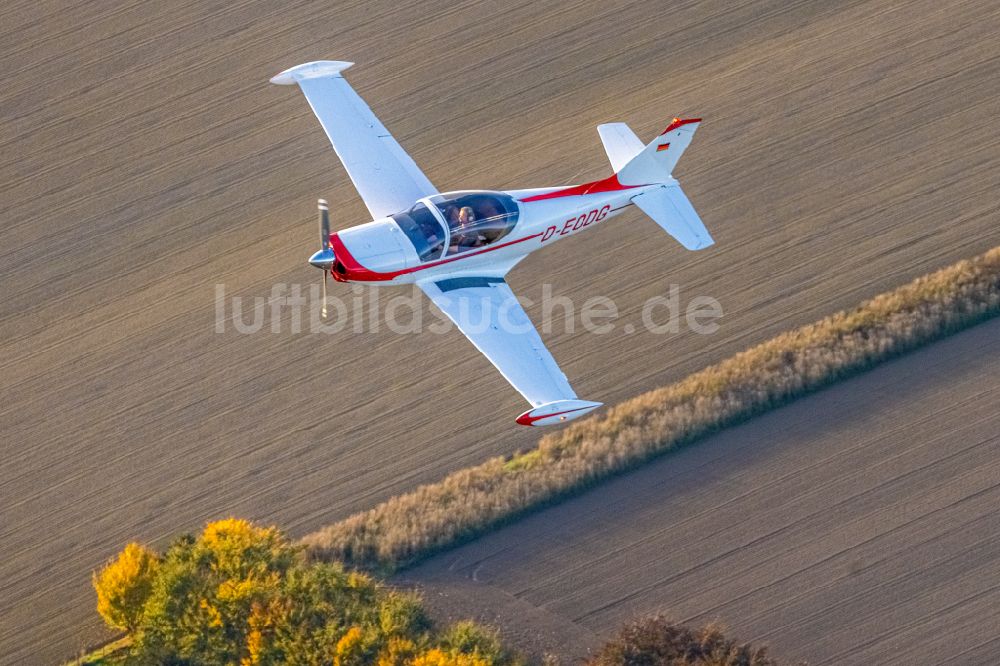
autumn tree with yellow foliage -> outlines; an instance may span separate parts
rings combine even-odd
[[[93,584],[97,593],[97,610],[109,627],[133,632],[138,626],[145,604],[152,591],[152,583],[155,578],[159,561],[157,555],[147,548],[137,543],[129,543],[122,552],[99,573],[93,576]]]
[[[99,612],[109,626],[127,631],[131,641],[125,660],[144,664],[184,663],[239,664],[243,666],[296,663],[353,666],[503,666],[517,662],[503,648],[495,634],[472,623],[460,623],[439,632],[428,619],[417,596],[388,589],[364,574],[348,571],[336,563],[308,561],[303,551],[275,528],[256,526],[244,520],[230,519],[209,523],[200,535],[179,537],[161,556],[138,544],[131,544],[94,577]]]

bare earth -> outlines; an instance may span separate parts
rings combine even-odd
[[[719,244],[708,252],[686,253],[635,211],[526,260],[510,278],[516,292],[537,303],[546,279],[557,296],[614,298],[621,314],[614,331],[601,337],[557,327],[544,337],[583,398],[613,402],[670,381],[789,327],[810,321],[930,270],[1000,243],[996,193],[1000,184],[1000,8],[990,1],[836,2],[565,3],[511,2],[75,2],[12,0],[0,6],[0,378],[0,662],[50,664],[101,638],[88,575],[131,538],[164,545],[171,536],[229,514],[280,523],[295,536],[470,463],[532,445],[537,434],[512,424],[523,402],[459,334],[410,336],[391,333],[292,334],[288,310],[253,335],[215,331],[216,284],[232,296],[267,299],[275,283],[310,285],[318,276],[303,261],[315,249],[314,199],[331,199],[336,229],[368,220],[364,209],[298,91],[265,84],[280,68],[318,58],[355,60],[349,78],[440,189],[557,185],[605,176],[610,172],[593,126],[622,119],[647,138],[677,114],[706,118],[677,173]],[[976,508],[986,506],[989,446],[974,438],[969,418],[935,431],[968,456],[928,460],[926,473],[881,486],[868,497],[872,537],[904,518],[884,508],[933,495],[939,481],[968,474]],[[925,540],[939,539],[936,557],[968,572],[959,608],[971,630],[987,620],[989,574],[989,517],[963,528],[965,513],[924,522]],[[665,294],[671,282],[681,286],[682,304],[697,294],[717,297],[726,312],[717,335],[629,333],[649,296]],[[637,579],[627,572],[594,588],[563,588],[563,602],[590,609],[588,632],[620,616],[621,598]],[[964,404],[996,388],[1000,373],[983,374],[974,386],[962,368],[941,364],[933,380],[915,372],[909,390],[938,391],[948,403]],[[920,631],[921,595],[934,595],[939,578],[916,576],[893,616],[868,619],[892,637]],[[725,585],[704,589],[691,577],[687,602],[670,606],[685,615],[748,613]],[[817,626],[764,610],[747,627],[794,652]],[[931,444],[893,439],[866,460],[887,475],[904,469]],[[756,447],[753,457],[776,478],[793,473],[810,449]],[[826,535],[839,523],[833,491],[796,524],[803,534]],[[904,574],[903,561],[869,554],[858,567],[876,578],[857,592],[878,595],[877,584]],[[831,447],[851,446],[858,433],[824,434],[830,417],[807,419],[797,430],[800,443],[831,436]],[[640,513],[614,515],[618,530],[673,531]],[[580,544],[569,558],[615,556],[613,543]],[[809,655],[837,655],[837,633],[814,637]],[[746,567],[774,565],[766,549],[736,553]],[[655,543],[652,551],[631,550],[635,569],[665,555]],[[991,361],[985,341],[962,358],[977,368]],[[818,470],[812,485],[835,484],[838,472]],[[686,565],[695,568],[711,549],[692,548]],[[807,404],[831,410],[826,392]],[[912,417],[901,402],[898,427]],[[775,588],[768,605],[790,594]]]
[[[582,656],[625,620],[643,613],[664,612],[676,619],[698,624],[719,620],[741,638],[768,642],[778,657],[818,664],[997,664],[1000,660],[1000,520],[995,509],[1000,498],[1000,401],[1000,320],[995,320],[690,447],[461,548],[445,553],[400,576],[401,582],[418,584],[441,617],[471,616],[496,624],[525,650]]]

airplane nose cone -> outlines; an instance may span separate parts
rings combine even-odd
[[[332,249],[328,248],[315,252],[308,260],[311,265],[322,270],[329,270],[335,261],[335,255]]]

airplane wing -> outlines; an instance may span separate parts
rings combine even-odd
[[[374,218],[378,219],[410,208],[417,199],[438,193],[436,189],[361,98],[342,77],[341,72],[354,63],[331,61],[317,61],[295,66],[270,79],[272,83],[283,85],[298,84],[322,126],[360,195]]]
[[[518,417],[517,422],[523,425],[551,425],[576,418],[599,407],[600,403],[579,400],[505,280],[498,277],[455,277],[420,283],[422,290],[492,363],[510,384],[528,400],[533,408]]]

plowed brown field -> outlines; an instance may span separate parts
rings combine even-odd
[[[623,119],[646,138],[677,114],[706,118],[677,173],[719,244],[707,253],[686,253],[636,211],[527,260],[510,277],[516,292],[538,302],[544,280],[578,303],[598,293],[616,299],[622,318],[607,336],[557,330],[544,336],[582,397],[611,402],[671,380],[791,326],[810,321],[930,270],[998,244],[1000,8],[988,1],[837,2],[561,3],[516,2],[68,2],[13,0],[0,6],[0,378],[0,652],[5,663],[51,663],[100,638],[88,573],[131,538],[163,544],[170,536],[227,513],[279,523],[297,535],[464,465],[526,446],[538,435],[512,424],[522,401],[460,335],[292,334],[287,311],[274,333],[215,332],[215,285],[231,296],[268,298],[274,283],[313,283],[317,273],[303,262],[315,246],[314,198],[330,198],[335,229],[366,221],[366,213],[300,94],[266,82],[283,67],[318,58],[354,60],[347,76],[440,189],[543,186],[601,177],[610,172],[593,126]],[[675,282],[683,296],[714,295],[726,311],[717,335],[626,333],[648,297],[665,293]]]

